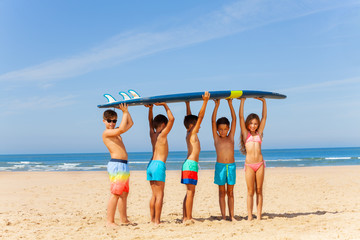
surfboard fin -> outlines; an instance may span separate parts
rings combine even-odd
[[[103,95],[106,99],[107,97],[108,103],[112,103],[117,101],[109,94],[105,94]]]
[[[134,98],[140,98],[140,95],[134,90],[128,90],[128,91],[132,96]]]
[[[123,97],[123,100],[130,100],[131,99],[129,95],[126,93],[121,91],[121,92],[118,93]]]

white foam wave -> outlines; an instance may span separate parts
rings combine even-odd
[[[22,161],[18,162],[7,162],[7,164],[22,164],[29,165],[38,164],[42,164],[42,162],[35,162],[25,161]]]
[[[328,160],[332,160],[343,159],[341,160],[351,159],[351,157],[329,157],[324,159]]]
[[[292,162],[300,161],[304,161],[304,159],[277,159],[275,160],[264,160],[267,162],[281,162],[294,161]]]

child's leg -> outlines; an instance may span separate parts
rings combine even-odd
[[[261,220],[262,211],[263,199],[263,195],[262,191],[264,178],[264,173],[265,169],[263,164],[258,170],[256,173],[256,186],[257,204],[257,219]]]
[[[235,220],[234,215],[234,195],[233,193],[234,185],[227,185],[227,190],[228,204],[230,220],[231,221]]]
[[[151,185],[152,187],[153,194],[155,197],[155,201],[154,205],[155,211],[155,224],[160,224],[160,220],[162,208],[163,202],[164,190],[165,182],[159,181],[152,181],[155,182]]]
[[[187,188],[187,192],[184,200],[183,209],[184,209],[183,212],[184,216],[183,217],[183,221],[190,220],[192,219],[192,214],[193,202],[195,191],[195,189],[196,185],[190,184],[186,184]]]
[[[155,184],[155,181],[150,181],[150,185],[152,190],[152,196],[150,200],[150,212],[151,222],[154,223],[155,223],[155,201],[156,201],[154,189],[153,185]]]
[[[255,174],[254,170],[247,166],[246,167],[245,175],[247,187],[247,204],[248,216],[248,220],[252,220],[253,219],[252,215],[253,205],[254,187],[255,178]]]
[[[111,226],[116,225],[114,221],[115,214],[116,210],[116,205],[117,207],[118,200],[120,196],[119,195],[111,194],[111,195],[108,202],[107,215],[107,224]]]
[[[127,198],[128,194],[127,192],[123,192],[120,196],[118,203],[118,208],[120,215],[120,222],[123,223],[129,223],[129,220],[127,218]]]
[[[225,185],[219,185],[219,202],[220,208],[222,219],[224,219],[225,221],[226,217],[225,202],[226,189],[225,191]]]

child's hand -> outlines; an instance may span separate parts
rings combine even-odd
[[[234,99],[229,98],[231,99],[227,99],[228,103],[228,104],[232,104],[232,100]]]
[[[153,106],[153,104],[149,104],[147,105],[143,105],[148,108],[152,108]]]
[[[220,103],[220,99],[213,99],[215,103],[215,106],[218,106]]]
[[[122,110],[124,112],[128,111],[128,107],[127,104],[123,103],[121,104],[120,104],[118,109]]]
[[[240,97],[240,99],[239,97],[240,101],[244,101],[245,103],[246,98],[244,97]]]
[[[203,94],[205,95],[202,95],[202,97],[204,101],[208,101],[210,97],[210,93],[207,91]]]

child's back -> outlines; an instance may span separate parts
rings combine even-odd
[[[152,196],[150,202],[150,210],[151,222],[156,224],[160,224],[160,220],[162,207],[163,203],[164,189],[166,176],[166,167],[165,163],[168,155],[168,145],[167,136],[171,129],[175,120],[169,108],[166,103],[160,103],[154,105],[160,106],[164,106],[167,113],[169,120],[163,115],[159,114],[153,120],[153,105],[146,105],[149,109],[149,118],[148,116],[150,131],[150,136],[152,145],[153,155],[148,165],[147,170],[147,180],[150,181],[150,185],[152,190]]]
[[[189,102],[186,102],[187,110],[187,115],[184,120],[184,124],[187,130],[186,140],[187,146],[188,151],[187,158],[183,164],[182,169],[181,183],[186,184],[187,192],[183,204],[183,222],[187,223],[192,220],[192,211],[195,188],[197,184],[198,178],[198,164],[200,151],[201,149],[199,140],[197,134],[199,132],[200,126],[204,116],[206,108],[207,103],[210,97],[210,93],[206,92],[203,96],[203,104],[201,108],[198,116],[191,115],[191,112]]]

